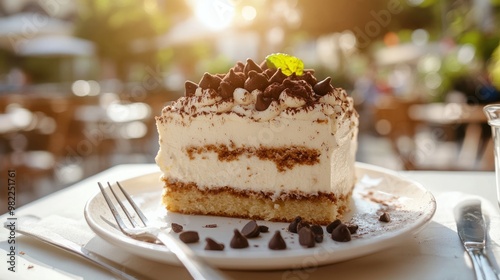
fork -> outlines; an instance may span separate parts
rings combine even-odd
[[[126,235],[132,238],[143,241],[148,240],[157,240],[164,244],[171,252],[175,254],[194,279],[204,279],[208,280],[215,279],[225,279],[226,277],[198,256],[185,244],[175,238],[158,227],[151,224],[130,196],[117,181],[116,184],[141,221],[141,223],[138,223],[119,198],[109,182],[107,183],[111,192],[125,214],[132,227],[126,225],[116,207],[100,182],[98,182],[99,187],[104,198],[113,215],[120,230]]]

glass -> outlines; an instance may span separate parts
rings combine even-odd
[[[492,129],[492,134],[494,145],[495,169],[496,177],[497,197],[497,201],[500,206],[500,104],[492,104],[484,107],[483,110],[486,115],[488,119],[488,123]]]

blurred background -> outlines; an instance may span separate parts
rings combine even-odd
[[[283,52],[302,58],[307,68],[314,68],[319,80],[331,75],[334,86],[346,88],[353,97],[361,117],[358,160],[397,170],[494,170],[490,129],[482,112],[483,105],[500,101],[500,28],[500,0],[337,0],[268,0],[80,0],[1,0],[0,5],[0,163],[3,181],[9,168],[17,171],[17,206],[22,205],[118,164],[133,163],[153,163],[158,146],[154,117],[167,102],[182,96],[185,80],[198,81],[204,72],[223,73],[237,62],[251,58],[259,62],[272,52]],[[2,200],[6,196],[2,188]]]

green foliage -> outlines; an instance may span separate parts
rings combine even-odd
[[[90,40],[95,43],[97,50],[97,54],[100,59],[106,59],[113,62],[117,67],[117,73],[122,80],[126,80],[128,67],[133,64],[141,64],[150,65],[156,60],[157,52],[154,45],[155,38],[166,25],[166,19],[158,13],[146,11],[145,5],[147,1],[127,0],[116,1],[108,0],[82,0],[80,4],[80,16],[77,22],[75,34],[79,37]],[[138,43],[141,47],[138,49],[132,46]]]

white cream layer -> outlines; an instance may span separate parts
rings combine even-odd
[[[355,181],[355,173],[354,164],[357,145],[357,115],[353,114],[348,117],[343,109],[326,115],[321,109],[313,111],[289,114],[284,109],[278,116],[266,121],[248,117],[233,111],[216,114],[210,113],[193,116],[186,114],[180,114],[175,110],[163,110],[162,115],[157,121],[160,143],[160,149],[156,158],[157,163],[166,178],[170,180],[195,183],[202,188],[214,188],[228,186],[238,190],[248,190],[274,193],[276,197],[285,192],[296,191],[308,194],[329,193],[341,195],[350,193]],[[244,155],[233,161],[219,161],[215,152],[196,154],[191,160],[185,149],[189,147],[205,146],[210,144],[216,145],[223,144],[231,147],[255,147],[278,148],[296,146],[319,150],[321,154],[319,163],[314,165],[297,165],[280,173],[273,161],[261,160],[257,157]],[[315,120],[311,120],[311,116],[315,116]],[[320,106],[326,104],[314,104]]]

